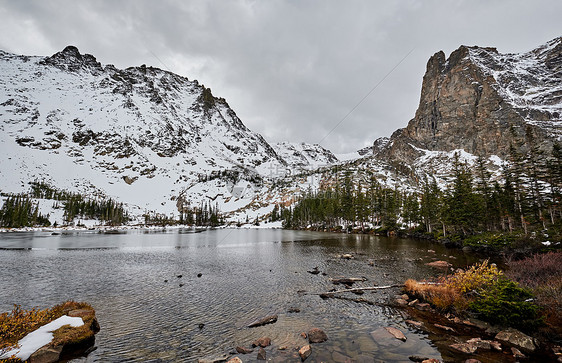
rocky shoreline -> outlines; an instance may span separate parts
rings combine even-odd
[[[405,321],[411,328],[425,332],[439,349],[445,361],[473,363],[484,361],[514,362],[522,359],[530,361],[543,362],[562,362],[562,347],[553,342],[537,337],[533,337],[513,328],[496,326],[473,318],[462,318],[449,314],[443,314],[434,308],[428,303],[420,300],[415,296],[407,294],[396,295],[394,301],[395,306],[404,309],[409,318]],[[413,361],[425,361],[419,357],[409,357]]]

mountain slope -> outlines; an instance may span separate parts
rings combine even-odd
[[[26,182],[37,178],[45,180],[60,188],[107,195],[143,209],[173,212],[176,205],[171,201],[187,187],[216,172],[226,170],[239,170],[237,178],[252,178],[273,167],[283,168],[286,164],[262,137],[246,128],[224,99],[214,97],[209,89],[184,77],[155,68],[143,66],[120,70],[111,65],[103,66],[91,55],[83,55],[74,47],[70,46],[50,57],[29,57],[0,52],[0,150],[3,156],[0,160],[0,185],[3,192],[15,192],[26,190]]]

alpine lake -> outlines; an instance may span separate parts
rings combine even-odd
[[[317,294],[347,287],[332,284],[331,278],[365,277],[367,281],[355,283],[354,287],[401,284],[408,278],[423,279],[445,274],[425,264],[437,260],[447,260],[455,269],[480,261],[476,256],[424,241],[373,236],[272,229],[222,229],[198,231],[187,229],[140,230],[123,232],[77,231],[8,232],[0,234],[0,312],[10,311],[15,303],[25,308],[47,308],[66,300],[85,301],[94,306],[101,330],[96,336],[95,351],[72,362],[196,362],[200,359],[237,355],[245,362],[257,361],[256,351],[247,355],[233,354],[237,346],[250,347],[252,342],[263,336],[271,338],[272,345],[266,348],[267,360],[275,362],[300,362],[297,349],[309,343],[300,335],[313,327],[322,329],[329,336],[327,341],[312,345],[312,353],[307,362],[409,362],[412,355],[449,361],[464,361],[465,357],[457,357],[445,348],[451,343],[450,337],[405,323],[410,318],[408,310],[391,304],[402,289],[396,288],[368,291],[360,296],[350,293],[340,295],[348,299],[323,299]],[[396,327],[404,333],[407,340],[377,341],[374,336],[383,327]],[[247,326],[255,320],[272,314],[279,315],[275,323],[253,328]],[[497,357],[475,356],[483,362],[496,361]],[[343,253],[354,255],[351,259],[342,258]]]

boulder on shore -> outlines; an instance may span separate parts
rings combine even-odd
[[[495,339],[499,341],[508,345],[513,346],[525,352],[530,353],[534,352],[537,348],[535,341],[535,339],[515,329],[511,328],[499,332],[496,336]]]
[[[30,355],[27,361],[31,363],[35,362],[46,363],[56,362],[81,355],[93,346],[95,342],[95,334],[101,330],[95,314],[95,310],[87,304],[70,301],[63,304],[61,308],[63,314],[72,317],[80,317],[85,324],[78,327],[64,326],[54,332],[53,340],[49,344],[42,347]]]

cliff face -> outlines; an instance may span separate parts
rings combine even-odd
[[[511,144],[524,152],[532,142],[540,142],[542,148],[548,148],[553,140],[561,136],[562,112],[562,36],[528,53],[503,55],[493,48],[468,47],[462,46],[446,58],[444,52],[438,52],[429,59],[423,82],[419,106],[414,117],[405,128],[394,133],[388,146],[381,154],[387,158],[408,162],[420,155],[419,149],[434,151],[448,151],[462,149],[474,155],[507,157]]]

